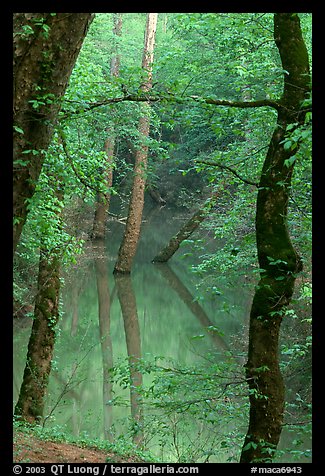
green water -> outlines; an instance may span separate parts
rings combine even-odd
[[[180,227],[185,217],[165,208],[146,213],[142,233],[131,277],[125,278],[123,283],[118,283],[112,274],[123,229],[123,224],[111,222],[106,243],[95,248],[90,245],[80,263],[66,274],[64,287],[62,291],[62,316],[56,344],[46,404],[47,426],[59,425],[75,436],[87,435],[92,438],[115,440],[128,432],[131,416],[136,413],[135,401],[130,401],[129,389],[106,382],[105,369],[124,361],[130,353],[146,360],[151,360],[155,357],[170,358],[182,365],[199,365],[204,360],[206,352],[213,351],[216,361],[223,361],[229,350],[235,355],[239,370],[245,361],[250,303],[252,298],[252,287],[245,287],[239,277],[236,286],[226,287],[220,282],[221,295],[216,298],[196,302],[197,293],[195,283],[197,279],[189,269],[192,262],[198,259],[195,255],[182,259],[186,250],[180,249],[168,265],[153,265],[150,261],[160,249]],[[14,404],[17,399],[24,368],[30,325],[15,325],[14,340]],[[221,422],[210,440],[217,437],[220,441],[232,432],[245,434],[247,422],[240,418]],[[169,444],[162,445],[158,436],[146,441],[146,447],[161,457],[169,459],[176,458]],[[202,437],[201,447],[206,436],[198,421],[194,418],[182,426],[182,433],[186,424],[189,433]],[[237,454],[240,448],[225,448],[222,455],[213,457],[210,461],[226,461],[228,457]],[[183,444],[183,435],[178,435],[178,446],[189,444],[190,436]],[[152,376],[143,375],[142,384],[150,385]],[[208,332],[208,326],[215,326],[219,332]],[[118,396],[120,403],[111,405],[110,401]],[[215,245],[211,239],[207,244],[212,250]],[[169,437],[175,440],[175,433]]]

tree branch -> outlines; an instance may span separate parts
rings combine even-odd
[[[258,183],[242,177],[236,171],[230,167],[223,164],[221,164],[217,162],[205,160],[197,160],[194,162],[206,165],[218,167],[222,169],[224,169],[230,172],[243,182],[253,186],[258,187]]]
[[[75,175],[80,182],[81,183],[87,188],[97,193],[102,193],[102,190],[99,189],[93,186],[83,177],[80,174],[76,168],[74,164],[73,160],[68,151],[66,142],[63,131],[59,128],[57,129],[60,140],[60,142],[62,146],[67,159]]]
[[[119,97],[105,99],[101,101],[97,101],[92,103],[79,103],[82,104],[81,109],[70,112],[66,111],[63,109],[60,111],[64,114],[60,119],[65,119],[75,114],[84,113],[96,108],[127,101],[134,102],[172,102],[182,104],[191,101],[202,104],[207,104],[219,106],[239,108],[271,107],[277,110],[279,110],[282,104],[278,101],[267,99],[252,101],[235,101],[220,99],[216,99],[209,97],[206,98],[193,95],[184,97],[167,94],[158,94],[154,95],[144,94],[136,95],[138,94],[126,94]],[[66,103],[78,104],[77,101],[65,100]]]

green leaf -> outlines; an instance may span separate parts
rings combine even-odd
[[[15,131],[21,134],[24,134],[23,128],[22,130],[20,127],[14,125],[13,127]]]
[[[292,166],[296,160],[296,156],[294,155],[284,161],[284,166],[288,168]]]
[[[251,442],[247,443],[243,448],[242,451],[246,451],[252,448],[252,449],[256,449],[257,448],[257,444],[253,442]]]
[[[284,143],[283,141],[283,146],[284,150],[291,150],[291,149],[293,142],[294,141],[292,141],[290,139],[286,140]]]
[[[31,162],[28,160],[24,160],[18,159],[13,162],[14,167],[15,166],[19,166],[23,167],[28,165]]]

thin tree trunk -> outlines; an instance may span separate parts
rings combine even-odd
[[[135,158],[134,177],[125,232],[119,251],[117,261],[114,269],[114,273],[130,273],[140,234],[144,201],[144,196],[147,168],[148,145],[142,144],[138,149]],[[148,13],[147,18],[144,48],[142,63],[142,67],[147,76],[141,87],[143,92],[149,92],[152,86],[152,66],[155,37],[158,13]],[[145,103],[142,107],[142,115],[139,120],[139,126],[138,128],[140,136],[145,140],[149,136],[150,108],[149,103]]]
[[[251,309],[250,320],[248,359],[246,366],[246,374],[250,392],[250,407],[249,424],[240,459],[240,463],[263,462],[272,461],[281,435],[285,398],[285,389],[279,365],[279,334],[282,319],[293,293],[296,274],[302,270],[301,260],[291,242],[287,226],[287,209],[294,163],[287,162],[298,150],[285,150],[283,143],[288,124],[300,124],[304,122],[305,113],[300,103],[309,96],[310,84],[308,54],[303,40],[298,14],[280,13],[274,15],[274,38],[280,54],[283,68],[287,73],[284,77],[284,90],[278,115],[277,125],[272,137],[262,171],[257,199],[256,220],[256,231],[258,258],[261,271],[260,281],[257,286]]]
[[[106,139],[104,148],[106,153],[107,161],[107,167],[104,172],[105,176],[105,187],[107,191],[104,193],[98,193],[98,199],[97,199],[93,225],[92,238],[94,240],[101,240],[105,238],[106,230],[106,225],[109,208],[111,194],[110,189],[113,183],[113,169],[114,159],[115,137],[113,134],[111,137]]]
[[[13,213],[14,217],[13,240],[13,249],[15,253],[28,212],[29,202],[34,193],[44,159],[43,151],[48,148],[60,108],[61,99],[65,91],[73,68],[89,26],[93,18],[93,13],[14,13],[13,19],[14,35],[14,62],[13,66],[14,92],[13,121],[14,126],[13,143],[13,158],[14,162],[13,181]]]
[[[93,239],[104,239],[106,231],[106,225],[110,202],[111,193],[110,192],[113,182],[114,153],[115,145],[115,138],[114,125],[112,124],[107,130],[108,136],[105,142],[104,150],[105,149],[107,159],[106,168],[104,172],[105,176],[105,187],[107,191],[104,193],[99,193],[95,212],[92,236]],[[116,51],[111,59],[110,70],[111,77],[119,77],[120,61],[120,56]],[[113,31],[114,35],[121,36],[122,30],[122,13],[114,13],[114,24]]]
[[[190,237],[193,232],[198,228],[201,222],[205,219],[208,214],[210,209],[215,203],[219,193],[215,191],[210,198],[205,202],[201,208],[194,213],[190,219],[186,222],[175,236],[171,238],[168,244],[153,258],[152,263],[166,263],[175,253],[179,248],[182,242]]]

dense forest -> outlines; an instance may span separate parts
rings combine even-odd
[[[144,461],[196,463],[311,463],[311,248],[311,70],[311,13],[14,13],[13,201],[14,421],[14,430],[95,443],[108,451],[135,453]]]

